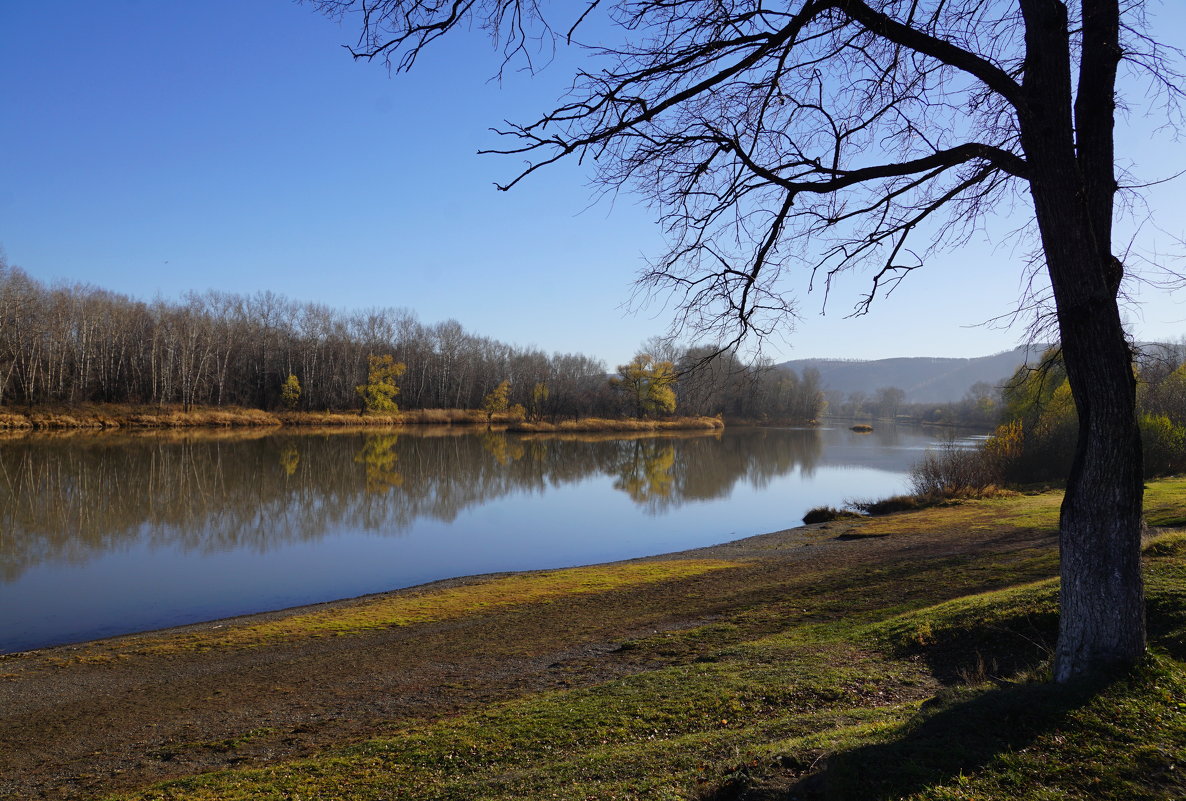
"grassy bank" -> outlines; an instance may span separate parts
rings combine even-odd
[[[394,605],[383,599],[293,616],[270,628],[248,622],[240,629],[169,637],[171,660],[188,650],[256,648],[263,639],[337,636],[360,643],[372,627],[394,626],[430,638],[441,620],[478,622],[505,614],[524,621],[513,638],[505,628],[496,645],[508,654],[532,652],[536,642],[616,617],[633,632],[596,657],[615,666],[600,679],[389,725],[381,735],[323,750],[308,758],[185,778],[111,799],[695,799],[706,801],[773,799],[975,799],[982,801],[1077,799],[1180,799],[1186,796],[1186,576],[1186,532],[1157,530],[1144,549],[1152,653],[1139,667],[1090,686],[1057,688],[1045,683],[1056,627],[1057,557],[1052,543],[1059,497],[1048,493],[961,503],[867,520],[822,524],[789,539],[760,538],[747,545],[659,561],[532,574],[551,578],[491,578],[472,588],[430,590]],[[1151,526],[1179,526],[1186,522],[1186,479],[1151,482],[1148,507]],[[238,736],[193,746],[248,751],[279,740],[271,729],[247,729]],[[663,603],[684,614],[684,625],[659,627],[643,614]],[[492,647],[486,638],[469,647]]]
[[[142,429],[167,428],[276,426],[282,423],[275,415],[261,410],[231,407],[185,409],[181,406],[159,406],[112,404],[84,404],[75,406],[35,407],[31,409],[0,408],[0,430]]]
[[[711,430],[724,428],[724,422],[719,417],[684,417],[667,419],[625,419],[585,418],[557,422],[535,421],[519,421],[510,423],[507,427],[507,431],[533,433],[572,433],[625,432],[644,432],[690,430]]]
[[[110,404],[81,404],[74,406],[35,407],[31,409],[0,407],[0,431],[22,431],[202,428],[289,426],[296,427],[391,426],[409,425],[484,426],[488,424],[514,431],[535,432],[637,432],[668,430],[706,430],[724,427],[718,418],[677,418],[655,420],[584,418],[553,423],[524,421],[504,413],[495,414],[490,421],[482,410],[454,409],[419,409],[387,414],[349,412],[269,411],[237,407],[198,407]]]

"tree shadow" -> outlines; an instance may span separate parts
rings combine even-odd
[[[708,801],[830,801],[837,800],[886,801],[909,796],[983,768],[1000,754],[1018,751],[1030,745],[1036,738],[1061,726],[1071,712],[1087,703],[1109,684],[1109,680],[1066,686],[1044,684],[1011,685],[990,690],[952,689],[924,705],[917,717],[893,740],[858,747],[827,756],[783,757],[780,761],[782,776],[752,782],[731,780],[707,797]]]
[[[910,651],[926,663],[932,675],[944,685],[964,685],[1011,678],[1036,669],[1053,657],[1058,624],[1057,614],[1036,612],[1005,618],[979,629],[970,628],[944,632],[933,641]]]
[[[999,754],[1022,749],[1042,734],[1057,727],[1066,720],[1068,713],[1089,701],[1102,686],[1098,683],[1070,688],[1045,684],[1013,686],[995,689],[955,703],[931,702],[940,709],[930,712],[924,708],[919,719],[894,741],[859,747],[828,758],[825,768],[790,787],[786,798],[823,799],[843,798],[884,799],[903,797],[984,767]]]

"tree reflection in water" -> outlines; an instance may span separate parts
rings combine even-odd
[[[637,503],[646,505],[649,510],[655,510],[671,497],[673,482],[672,470],[675,463],[675,446],[669,442],[660,442],[653,440],[637,440],[625,455],[617,472],[618,476],[613,485],[617,489],[625,492]]]
[[[104,553],[143,542],[205,552],[248,548],[259,552],[290,543],[317,540],[345,527],[396,535],[421,518],[452,522],[460,513],[512,493],[538,493],[601,475],[650,513],[657,514],[689,501],[725,497],[740,480],[759,487],[796,469],[810,475],[820,457],[821,445],[817,431],[755,430],[638,437],[595,435],[518,435],[443,428],[412,431],[255,431],[22,435],[0,440],[0,580],[13,581],[30,567],[48,561],[81,563]]]
[[[371,493],[383,492],[403,485],[403,475],[396,469],[399,459],[394,449],[398,441],[398,434],[380,434],[366,437],[362,448],[354,458],[355,462],[365,465],[366,492]]]

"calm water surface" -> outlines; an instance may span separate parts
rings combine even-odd
[[[841,428],[816,429],[736,429],[721,433],[641,438],[582,438],[434,430],[419,432],[221,432],[29,436],[0,440],[0,652],[9,652],[383,591],[452,576],[585,564],[686,549],[795,526],[810,507],[898,493],[906,488],[906,472],[935,438],[921,431],[887,428],[862,436]]]

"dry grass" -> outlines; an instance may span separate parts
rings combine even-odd
[[[232,427],[247,426],[276,426],[281,424],[275,416],[262,410],[233,407],[219,408],[191,408],[188,412],[179,407],[166,408],[155,411],[149,409],[132,413],[126,417],[126,425],[138,428]]]
[[[423,433],[429,428],[442,433],[450,427],[487,426],[486,413],[477,409],[416,409],[390,414],[347,412],[274,412],[238,407],[191,407],[189,412],[180,406],[149,406],[126,403],[85,403],[77,406],[38,407],[24,410],[0,407],[0,433],[15,436],[32,431],[42,432],[155,430],[246,427],[256,426],[273,428],[279,426],[332,428],[390,426],[417,426],[417,433]],[[490,424],[505,431],[548,434],[592,434],[720,431],[726,425],[718,418],[676,418],[657,420],[586,418],[556,422],[526,422],[512,413],[494,414]]]
[[[32,429],[32,424],[27,416],[17,413],[0,410],[0,430],[27,430]]]
[[[487,423],[486,415],[483,411],[475,409],[422,409],[418,410],[409,410],[402,413],[404,424],[421,425],[483,425]],[[506,422],[508,418],[505,414],[496,414],[493,422]]]
[[[283,424],[289,426],[375,426],[409,425],[428,426],[481,425],[488,423],[485,414],[479,410],[459,409],[416,409],[387,414],[382,413],[334,412],[280,412],[275,415]],[[500,416],[496,414],[494,422],[500,422]]]
[[[191,407],[188,411],[179,405],[81,404],[74,406],[45,406],[23,411],[0,409],[0,429],[19,430],[45,430],[147,428],[163,428],[277,426],[281,423],[276,416],[261,410],[236,407]]]
[[[340,427],[413,425],[420,426],[475,426],[491,424],[510,431],[543,433],[562,432],[641,432],[721,429],[725,424],[716,417],[694,417],[657,420],[586,418],[555,423],[527,422],[511,412],[495,414],[490,421],[484,411],[473,409],[419,409],[387,414],[331,411],[269,411],[236,407],[192,407],[187,411],[180,405],[82,404],[73,406],[46,406],[25,410],[0,407],[0,431],[42,431],[245,427],[249,426]]]
[[[685,417],[660,420],[628,419],[584,418],[555,423],[523,421],[509,425],[507,430],[517,432],[542,433],[595,432],[637,432],[722,429],[724,425],[723,421],[716,417]]]
[[[403,416],[397,412],[392,414],[324,411],[316,412],[287,411],[274,413],[279,423],[286,426],[315,427],[328,427],[339,428],[345,426],[386,426],[401,425]]]

